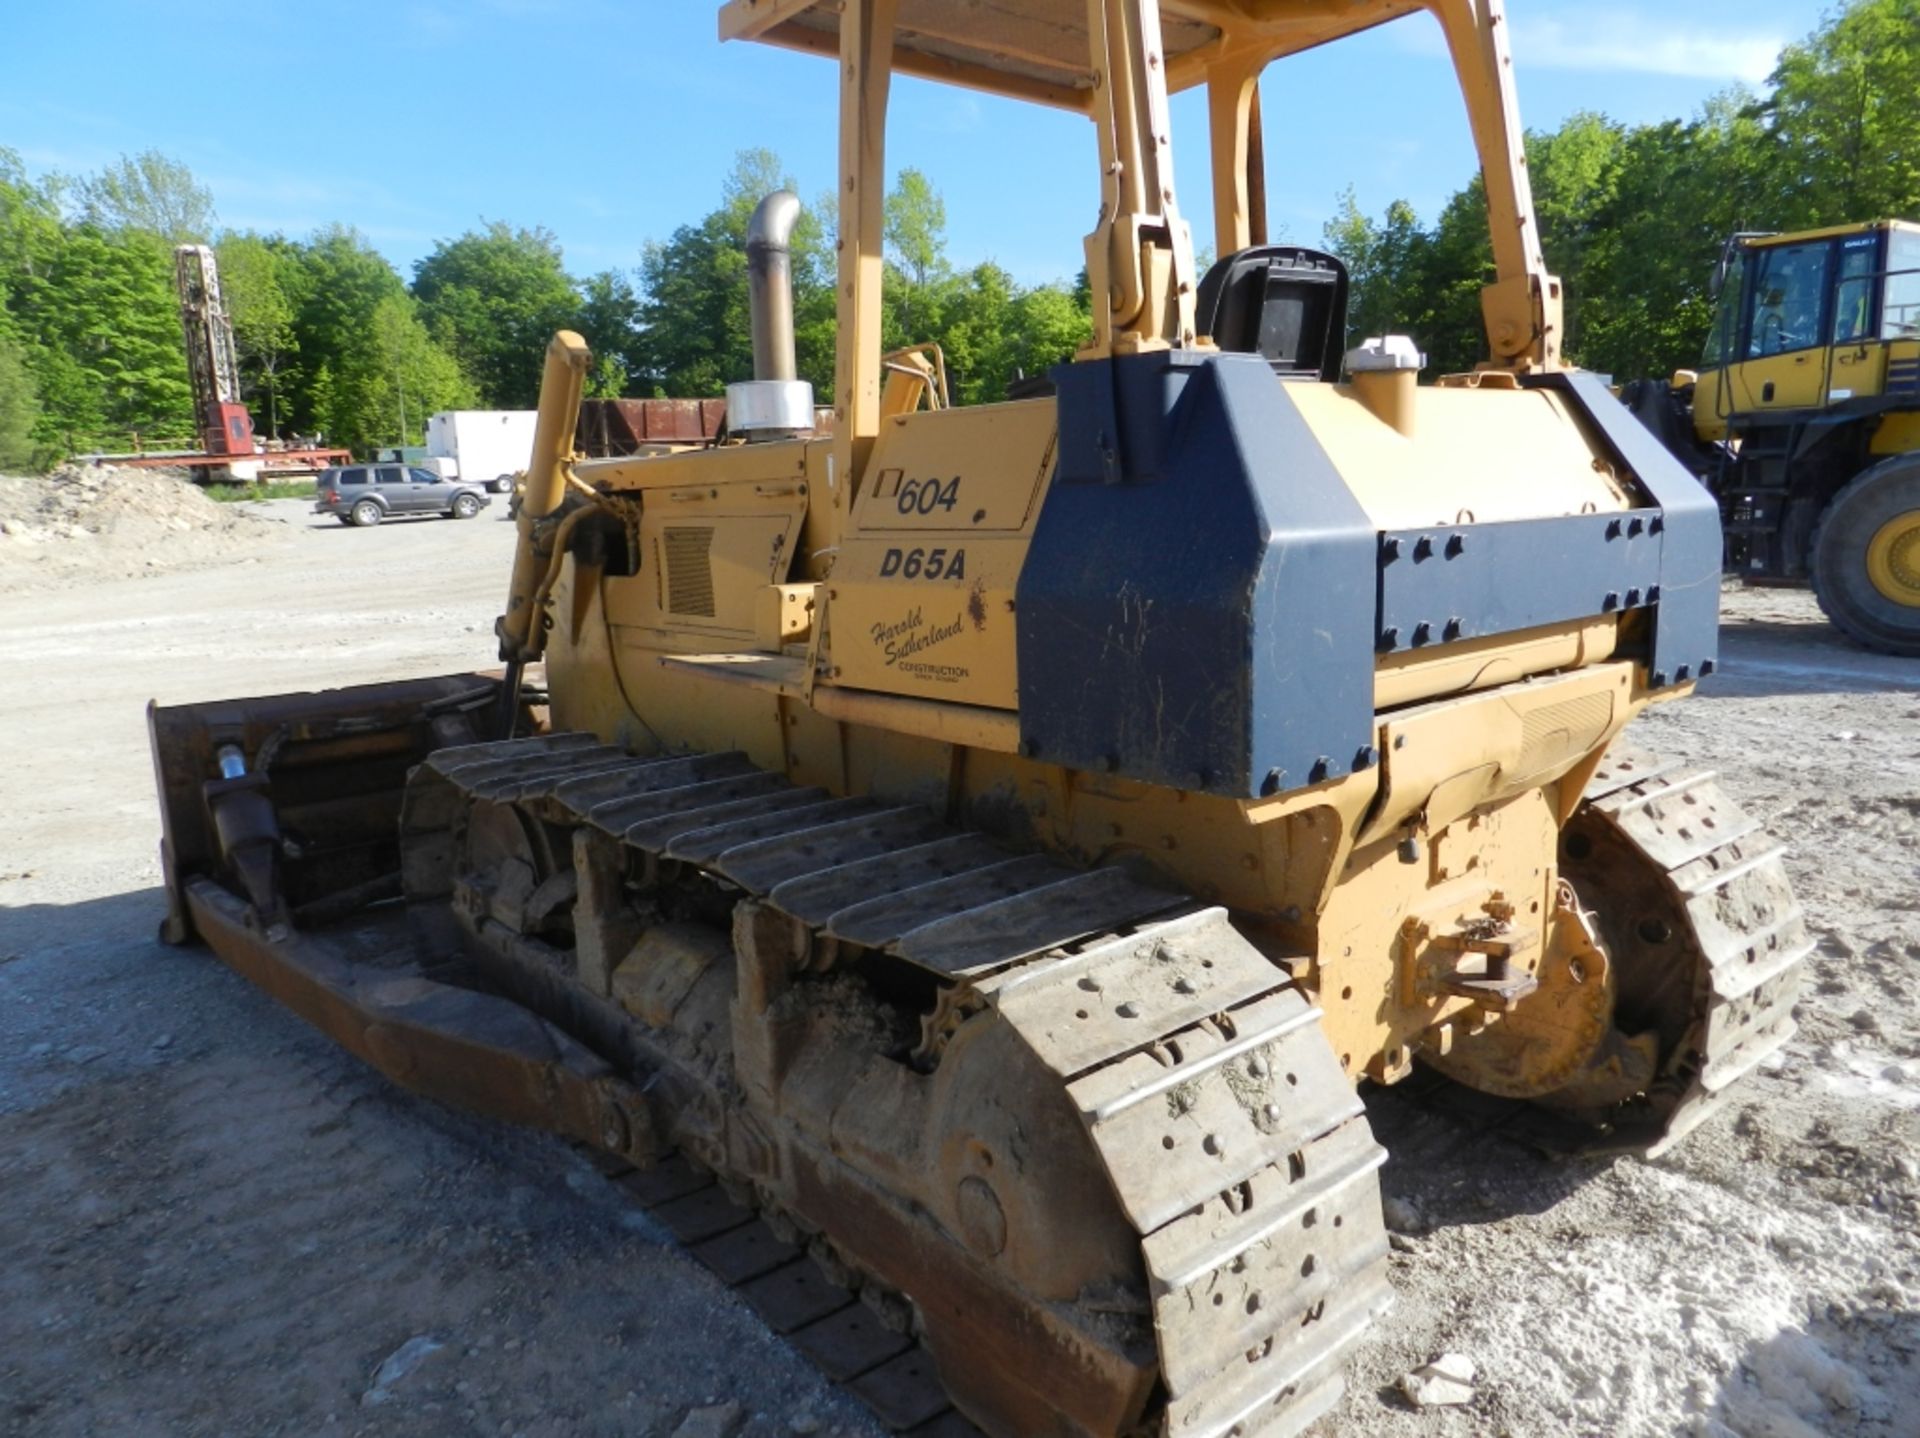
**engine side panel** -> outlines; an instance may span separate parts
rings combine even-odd
[[[868,480],[852,504],[849,527],[840,539],[829,586],[834,682],[871,691],[1009,709],[1018,705],[1013,639],[1014,593],[1054,467],[1055,406],[1038,400],[899,416],[884,427],[867,466]]]

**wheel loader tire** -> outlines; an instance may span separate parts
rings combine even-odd
[[[1813,587],[1824,613],[1850,639],[1866,648],[1893,655],[1920,658],[1920,456],[1902,455],[1871,467],[1846,485],[1827,506],[1816,525],[1811,546]]]
[[[350,513],[351,523],[356,527],[373,527],[378,525],[384,517],[378,504],[370,500],[364,500],[355,504]]]

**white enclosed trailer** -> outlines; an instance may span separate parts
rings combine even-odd
[[[509,411],[452,411],[436,413],[429,419],[426,436],[428,466],[445,478],[482,484],[494,492],[509,492],[515,475],[528,467],[537,413],[532,410]]]

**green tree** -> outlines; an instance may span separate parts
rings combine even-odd
[[[589,376],[588,396],[599,398],[616,397],[624,393],[629,377],[639,368],[640,300],[628,278],[616,271],[603,271],[588,277],[579,284],[579,310],[575,326],[588,343],[595,356],[593,375]]]
[[[59,300],[49,281],[64,238],[58,185],[30,182],[17,153],[0,146],[0,342],[7,342],[35,397],[29,422],[33,442],[45,451],[54,448],[59,428],[39,400],[49,392],[49,379],[62,379],[77,368],[60,350],[48,346],[41,333]],[[65,387],[78,392],[85,384],[74,375]],[[15,413],[21,408],[16,390]]]
[[[1565,284],[1567,331],[1562,340],[1569,359],[1626,379],[1699,364],[1715,308],[1706,281],[1728,235],[1742,231],[1780,231],[1914,214],[1920,210],[1920,112],[1908,101],[1920,84],[1920,0],[1854,0],[1782,55],[1765,94],[1735,88],[1715,97],[1691,120],[1627,127],[1592,114],[1573,116],[1553,133],[1528,135],[1528,155],[1545,258]],[[1327,231],[1328,243],[1354,266],[1356,331],[1395,327],[1416,336],[1441,370],[1465,367],[1482,355],[1477,291],[1491,274],[1483,189],[1477,178],[1452,198],[1431,228],[1423,228],[1398,204],[1377,224],[1348,202]]]
[[[555,330],[575,324],[581,300],[565,271],[562,254],[553,234],[543,228],[515,229],[498,221],[436,246],[434,252],[416,264],[412,289],[433,338],[459,361],[489,405],[505,408],[531,408],[537,401],[544,352]]]
[[[1377,224],[1360,211],[1351,188],[1342,196],[1339,210],[1325,228],[1322,242],[1348,265],[1351,282],[1348,329],[1351,340],[1390,333],[1408,333],[1423,307],[1420,298],[1425,279],[1429,241],[1409,203],[1399,199],[1391,203]]]
[[[794,235],[796,353],[798,374],[814,383],[818,400],[831,403],[837,360],[837,261],[830,235],[837,224],[838,196],[828,188],[802,213]]]
[[[890,257],[903,269],[914,285],[925,287],[948,272],[946,227],[947,215],[944,201],[921,170],[909,168],[900,172],[894,188],[885,199],[884,214],[885,241],[892,253]]]
[[[1596,113],[1579,113],[1568,118],[1555,132],[1528,136],[1527,152],[1536,214],[1548,271],[1562,277],[1585,274],[1594,245],[1606,236],[1599,218],[1611,212],[1626,130]],[[1564,303],[1565,332],[1561,337],[1563,350],[1569,354],[1581,353],[1588,311],[1579,294]]]
[[[421,443],[429,415],[440,410],[476,407],[478,396],[455,360],[436,344],[423,324],[414,301],[403,293],[381,297],[341,354],[337,366],[326,367],[315,379],[316,416],[332,442],[364,454],[381,445]]]
[[[299,432],[329,431],[329,418],[337,407],[331,393],[366,342],[375,311],[384,300],[406,297],[405,285],[389,263],[356,230],[337,225],[324,228],[302,243],[267,242],[281,249],[280,280],[293,310],[294,343],[309,379],[286,393],[286,422]]]
[[[419,442],[427,418],[439,409],[474,407],[481,399],[456,360],[429,335],[417,304],[392,266],[356,231],[338,225],[325,228],[302,243],[271,236],[259,242],[272,256],[275,279],[291,311],[292,349],[299,357],[298,369],[282,374],[285,421],[300,433],[323,433],[330,441],[364,454],[378,445]]]
[[[19,472],[35,467],[36,454],[35,431],[39,416],[38,398],[19,345],[4,332],[0,332],[0,472]]]
[[[1697,122],[1626,128],[1593,114],[1572,115],[1557,131],[1527,136],[1527,154],[1547,268],[1562,278],[1565,289],[1563,351],[1574,362],[1626,376],[1670,369],[1682,353],[1692,363],[1711,316],[1703,284],[1722,239],[1752,213],[1758,132],[1747,107],[1732,97],[1712,104]],[[1378,223],[1364,216],[1348,194],[1325,236],[1328,247],[1347,260],[1353,276],[1351,335],[1407,332],[1428,352],[1432,370],[1443,373],[1466,370],[1486,357],[1480,291],[1494,276],[1484,186],[1478,175],[1450,199],[1431,228],[1423,228],[1409,205],[1396,200]]]
[[[27,290],[18,317],[20,332],[34,336],[39,348],[32,366],[42,402],[41,439],[83,448],[121,448],[138,433],[143,443],[179,443],[193,436],[193,410],[169,254],[144,234],[108,235],[88,223],[64,231]]]
[[[727,383],[753,377],[745,246],[747,227],[753,210],[769,192],[794,186],[772,151],[742,151],[724,185],[720,206],[695,223],[678,228],[667,240],[646,245],[638,273],[640,294],[634,380],[654,393],[693,397],[719,395]],[[804,207],[792,239],[798,369],[823,398],[831,393],[833,354],[830,317],[833,312],[831,253],[816,209]]]
[[[76,188],[81,220],[104,231],[117,233],[131,231],[151,234],[171,245],[205,242],[213,232],[215,217],[210,191],[196,180],[188,167],[150,148],[136,156],[123,156],[96,175],[79,181]]]
[[[1920,0],[1860,0],[1845,7],[1805,41],[1786,48],[1771,79],[1773,94],[1766,106],[1779,145],[1778,218],[1785,227],[1843,224],[1912,213],[1920,203],[1920,111],[1913,99],[1920,91]]]
[[[283,251],[256,235],[226,235],[216,249],[223,298],[232,326],[244,393],[253,398],[265,397],[268,434],[279,438],[280,393],[297,352],[294,304],[281,275],[288,264]]]
[[[990,260],[977,265],[955,281],[944,298],[937,332],[929,336],[940,343],[946,358],[953,399],[959,404],[974,404],[1002,398],[1017,366],[1014,327],[1017,287],[1010,273]]]
[[[947,260],[946,213],[944,201],[922,172],[911,168],[902,170],[884,205],[884,233],[888,265],[885,286],[890,344],[911,343],[924,338],[939,314],[943,292],[952,278]]]
[[[1041,377],[1057,365],[1071,359],[1075,352],[1092,338],[1091,312],[1067,285],[1042,285],[1019,293],[1013,304],[1011,343],[1006,357],[1012,368],[1001,380],[1001,390],[990,398],[1002,397],[1010,381],[1020,377]]]
[[[58,242],[61,225],[57,195],[29,180],[17,153],[0,145],[0,308],[15,313]]]
[[[1624,379],[1664,374],[1699,362],[1714,308],[1706,282],[1728,234],[1764,223],[1772,181],[1767,172],[1775,144],[1754,115],[1751,97],[1735,91],[1710,103],[1697,120],[1636,127],[1623,134],[1610,198],[1590,218],[1591,237],[1576,269],[1565,271],[1569,308],[1578,313],[1576,356],[1581,363]]]

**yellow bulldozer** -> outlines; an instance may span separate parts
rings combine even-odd
[[[1920,656],[1920,224],[1880,221],[1790,234],[1743,234],[1730,237],[1712,279],[1717,312],[1701,370],[1678,372],[1669,383],[1641,381],[1622,391],[1625,402],[1715,495],[1724,516],[1728,571],[1761,583],[1810,582],[1825,613],[1841,632],[1864,647],[1895,655]]]
[[[838,353],[830,432],[794,371],[787,238],[798,202],[769,196],[748,241],[756,376],[729,389],[726,441],[688,452],[581,460],[571,438],[589,353],[571,333],[551,344],[499,640],[504,672],[151,710],[172,942],[196,941],[396,1080],[438,1099],[555,1130],[641,1171],[716,1268],[835,1377],[872,1396],[919,1363],[957,1411],[881,1409],[916,1432],[1197,1437],[1297,1433],[1339,1399],[1343,1360],[1390,1301],[1375,1143],[1357,1087],[1400,1081],[1421,1061],[1457,1084],[1516,1101],[1572,1145],[1651,1154],[1680,1138],[1787,1035],[1808,934],[1774,846],[1702,770],[1624,747],[1629,721],[1714,669],[1721,535],[1712,501],[1595,378],[1560,362],[1561,295],[1538,250],[1499,0],[998,0],[729,0],[721,35],[827,55],[840,101]],[[1485,294],[1488,363],[1424,386],[1412,344],[1390,335],[1346,345],[1347,272],[1335,256],[1263,240],[1258,83],[1274,61],[1423,11],[1441,25],[1487,179],[1498,275]],[[977,407],[946,404],[938,355],[880,346],[885,115],[894,74],[925,76],[1085,115],[1098,137],[1100,213],[1086,248],[1093,334],[1041,393]],[[1173,180],[1168,93],[1205,86],[1219,262],[1200,274]]]

